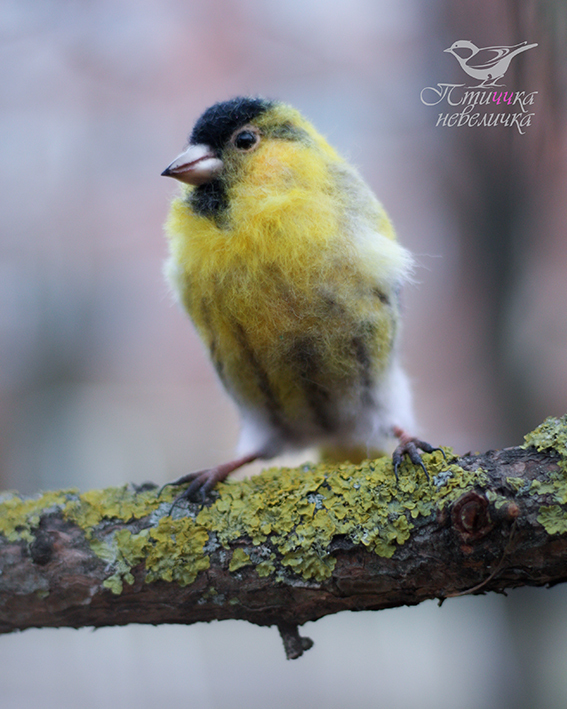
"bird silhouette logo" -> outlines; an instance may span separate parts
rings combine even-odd
[[[498,46],[479,48],[472,42],[468,40],[457,40],[451,46],[444,51],[452,54],[466,73],[474,79],[482,82],[474,88],[499,86],[504,85],[495,83],[502,78],[508,69],[513,58],[523,52],[538,46],[537,43],[529,44],[525,41],[514,46]]]

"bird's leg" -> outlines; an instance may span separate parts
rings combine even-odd
[[[446,459],[445,453],[441,448],[432,446],[428,443],[412,436],[402,429],[396,426],[392,428],[393,435],[399,440],[399,444],[394,451],[392,458],[396,480],[398,483],[398,469],[406,453],[413,464],[420,466],[423,470],[428,481],[430,481],[430,477],[420,454],[419,449],[427,453],[431,453],[438,450],[442,452],[444,458]]]
[[[261,456],[257,453],[253,453],[223,464],[207,469],[187,474],[182,476],[176,480],[166,484],[159,490],[158,497],[166,486],[178,486],[188,482],[192,483],[188,487],[174,499],[170,512],[181,500],[197,501],[196,497],[198,492],[202,498],[219,482],[225,480],[227,476],[235,470],[248,463],[252,462]]]

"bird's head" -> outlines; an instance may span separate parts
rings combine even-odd
[[[448,52],[454,55],[458,59],[468,59],[479,51],[478,47],[475,44],[468,40],[458,40],[453,43],[450,47],[444,50],[444,52]],[[455,50],[467,50],[471,53],[467,56],[463,56]]]
[[[228,207],[230,190],[236,186],[268,186],[276,180],[283,181],[292,174],[296,176],[303,171],[307,152],[312,170],[315,156],[337,159],[335,152],[305,119],[292,107],[283,103],[262,98],[237,97],[228,101],[218,103],[207,109],[197,121],[190,136],[187,148],[163,171],[162,175],[172,177],[189,186],[189,201],[194,211],[202,216],[217,217]]]

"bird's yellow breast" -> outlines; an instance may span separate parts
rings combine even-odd
[[[382,231],[384,262],[380,267],[380,252],[357,241],[349,216],[349,194],[340,188],[335,167],[343,164],[330,147],[328,151],[290,141],[266,141],[249,162],[234,174],[228,193],[230,207],[225,224],[219,225],[209,218],[195,215],[185,197],[174,200],[166,228],[170,240],[172,281],[208,349],[222,381],[241,404],[264,408],[278,425],[293,428],[295,423],[329,432],[340,425],[351,400],[353,412],[385,368],[395,335],[397,308],[390,284],[391,261],[398,258],[388,217],[375,206],[374,234]],[[340,400],[342,409],[340,413],[333,402]]]

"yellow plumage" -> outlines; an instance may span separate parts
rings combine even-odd
[[[331,450],[379,449],[396,427],[412,426],[409,391],[395,354],[399,315],[397,292],[411,269],[411,255],[397,243],[388,216],[362,179],[295,109],[284,104],[256,99],[235,99],[210,108],[197,123],[187,150],[164,173],[185,182],[182,195],[173,201],[166,227],[171,256],[165,273],[193,321],[226,388],[241,408],[243,429],[239,452],[247,458],[270,457],[286,449],[317,443]],[[227,474],[229,464],[200,474],[192,488],[209,487]]]

